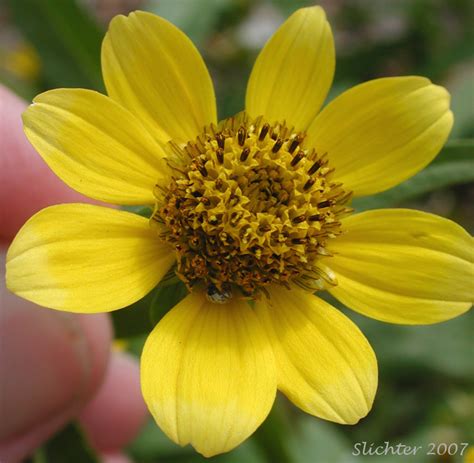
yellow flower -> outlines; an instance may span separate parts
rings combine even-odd
[[[21,42],[12,48],[6,49],[0,49],[0,56],[2,59],[2,67],[8,72],[12,74],[17,78],[32,82],[39,78],[41,67],[41,61],[35,49],[29,44],[25,42]]]
[[[57,205],[39,212],[24,225],[8,251],[7,284],[14,293],[46,307],[75,312],[111,311],[129,305],[146,295],[171,268],[187,285],[191,292],[158,323],[146,342],[141,362],[143,394],[154,418],[168,436],[181,445],[190,443],[206,457],[230,450],[254,432],[271,410],[277,388],[305,412],[339,423],[355,424],[370,411],[377,386],[377,362],[368,341],[348,318],[313,293],[324,288],[349,307],[365,315],[388,322],[413,324],[441,322],[469,310],[473,298],[472,239],[461,227],[444,218],[411,210],[377,210],[350,215],[349,198],[384,191],[418,172],[436,156],[448,136],[453,119],[446,90],[421,77],[382,78],[359,85],[342,94],[319,112],[333,79],[335,60],[333,37],[321,7],[299,9],[279,29],[259,54],[248,83],[244,112],[218,124],[212,81],[199,53],[186,36],[164,19],[141,11],[113,19],[102,48],[103,75],[109,96],[82,89],[58,89],[39,95],[24,115],[25,133],[52,170],[71,187],[93,198],[116,204],[156,206],[150,220],[127,212],[89,205]]]
[[[463,459],[464,463],[474,463],[474,447],[472,446],[470,446],[467,450]]]

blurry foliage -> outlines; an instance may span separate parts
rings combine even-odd
[[[325,463],[376,462],[389,463],[401,461],[401,457],[351,456],[355,442],[423,445],[425,450],[409,459],[411,463],[437,462],[451,463],[463,461],[459,456],[427,457],[426,452],[428,442],[474,442],[474,314],[467,314],[445,323],[431,326],[398,326],[375,321],[341,308],[366,334],[379,358],[380,386],[372,412],[356,426],[340,426],[309,417],[280,397],[270,418],[254,436],[232,453],[205,460],[189,448],[180,448],[167,439],[151,420],[137,439],[130,445],[129,452],[138,463],[175,462],[260,463],[264,462]],[[426,169],[397,187],[369,198],[355,199],[353,205],[358,210],[380,207],[413,206],[447,215],[454,214],[459,222],[468,228],[474,227],[470,197],[474,199],[471,183],[474,178],[474,27],[474,3],[470,0],[320,0],[330,19],[337,43],[337,68],[330,100],[350,86],[374,78],[391,75],[422,74],[448,87],[451,93],[455,124],[450,141],[436,160]],[[295,9],[314,3],[302,0],[143,0],[143,8],[163,16],[184,30],[201,50],[215,82],[220,117],[226,117],[243,109],[246,82],[256,55],[270,33]],[[14,56],[0,43],[0,80],[28,98],[40,91],[56,87],[85,87],[103,91],[100,68],[100,46],[104,31],[95,21],[93,11],[72,0],[6,0],[10,22],[27,46],[34,47],[40,62],[34,73],[24,74],[17,69],[31,69],[25,56]],[[170,307],[186,294],[185,286],[171,281],[156,288],[141,301],[113,314],[116,337],[126,338],[129,351],[139,356],[147,334]],[[68,428],[37,454],[34,463],[51,463],[57,449],[84,447],[83,463],[92,458],[76,428]],[[146,217],[152,212],[149,208],[127,208]],[[455,201],[447,210],[441,205]]]
[[[77,424],[71,423],[66,426],[52,438],[39,450],[35,454],[29,461],[32,463],[100,463],[98,458],[93,450],[89,446],[80,428]]]
[[[45,89],[57,87],[81,87],[103,90],[100,66],[100,50],[103,33],[92,18],[84,9],[79,7],[74,0],[7,0],[12,19],[25,37],[36,49],[42,63],[40,81]]]

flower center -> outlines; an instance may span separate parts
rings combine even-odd
[[[345,205],[351,194],[342,190],[342,185],[331,181],[332,170],[328,165],[327,155],[300,147],[305,134],[295,132],[282,123],[268,124],[261,118],[251,120],[245,115],[238,115],[215,126],[207,127],[197,139],[182,146],[170,142],[168,163],[176,174],[167,188],[157,190],[157,202],[152,219],[165,225],[161,238],[173,245],[177,254],[177,274],[190,289],[203,284],[211,301],[224,302],[237,292],[244,296],[257,297],[270,284],[288,285],[293,282],[313,291],[335,282],[331,272],[320,261],[320,256],[327,256],[326,241],[341,232],[339,218],[350,210]]]

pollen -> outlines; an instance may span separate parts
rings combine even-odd
[[[177,274],[191,290],[197,286],[204,286],[211,301],[225,302],[234,295],[255,298],[266,292],[265,287],[271,284],[279,284],[288,287],[292,282],[312,291],[325,288],[329,284],[335,284],[334,275],[320,259],[329,255],[326,246],[327,241],[341,233],[340,217],[351,211],[346,205],[350,197],[341,184],[332,181],[333,170],[329,164],[327,153],[318,154],[314,149],[303,148],[304,133],[298,133],[284,123],[271,124],[262,118],[252,119],[242,114],[206,128],[197,139],[181,145],[171,142],[168,146],[167,162],[174,173],[171,183],[165,188],[159,185],[155,190],[156,204],[151,220],[162,224],[160,236],[174,247],[177,255]]]

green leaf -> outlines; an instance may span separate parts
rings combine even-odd
[[[28,101],[32,99],[35,95],[39,93],[39,89],[36,83],[29,82],[22,79],[17,76],[13,75],[6,71],[0,66],[0,83],[12,90],[15,94]]]
[[[441,372],[452,377],[474,379],[474,370],[472,366],[472,334],[474,330],[474,314],[472,310],[453,319],[440,323],[428,325],[401,325],[382,322],[362,315],[347,308],[327,292],[321,292],[317,295],[341,311],[356,324],[367,337],[377,355],[380,364],[390,365],[398,373],[404,375],[409,365],[418,368],[429,368],[435,371]]]
[[[301,8],[307,7],[309,2],[306,0],[273,0],[273,2],[281,11],[285,16],[285,17],[288,16],[298,9]]]
[[[38,450],[33,458],[33,463],[99,463],[99,459],[88,443],[79,426],[74,423],[70,423],[48,441],[44,445],[40,450]]]
[[[455,116],[455,123],[451,135],[453,137],[474,136],[474,115],[473,92],[474,66],[473,64],[460,67],[457,69],[451,70],[452,76],[447,83],[447,87],[451,94],[451,108]]]
[[[118,338],[130,338],[149,333],[158,322],[164,315],[168,311],[189,293],[186,288],[172,270],[161,280],[159,284],[144,297],[140,300],[122,309],[111,312],[115,335]]]
[[[252,439],[248,440],[234,450],[228,453],[209,458],[206,458],[199,455],[189,445],[183,448],[171,441],[159,428],[156,424],[153,419],[150,419],[139,435],[128,448],[128,451],[135,460],[144,463],[166,462],[187,463],[263,463],[267,461],[260,456],[258,447],[255,444]]]
[[[353,201],[352,206],[358,211],[395,206],[407,201],[412,200],[424,194],[443,188],[458,184],[468,183],[474,180],[474,144],[473,140],[464,140],[449,143],[443,151],[438,160],[413,177],[409,179],[397,186],[385,192],[370,197],[358,198]]]
[[[142,429],[139,435],[131,444],[128,449],[131,455],[135,460],[144,461],[154,461],[161,458],[170,458],[185,455],[193,455],[194,451],[189,447],[182,448],[173,442],[162,432],[153,419],[149,419],[147,423]]]
[[[185,32],[196,45],[202,44],[208,36],[212,33],[214,28],[217,24],[220,13],[232,3],[230,0],[202,0],[198,1],[188,0],[149,0],[145,7],[147,10],[152,12],[165,18]]]
[[[474,330],[474,315],[472,311],[448,321],[438,324],[423,326],[403,326],[383,323],[363,317],[348,311],[347,313],[368,337],[380,360],[386,363],[390,363],[394,369],[406,370],[408,363],[418,367],[427,367],[453,377],[464,378],[474,381],[474,371],[472,363],[472,334]]]
[[[293,457],[296,463],[319,462],[329,463],[350,462],[356,463],[357,459],[351,459],[351,453],[352,449],[348,441],[338,431],[337,425],[301,414],[293,427],[295,432],[289,437],[289,442]]]
[[[125,348],[126,352],[131,354],[140,359],[143,349],[144,345],[148,336],[149,331],[146,332],[134,337],[127,338]]]
[[[153,326],[157,324],[166,313],[185,297],[188,293],[187,289],[183,282],[179,281],[177,283],[165,285],[165,284],[159,286],[153,296],[149,313],[150,320]]]
[[[122,209],[129,212],[134,213],[143,217],[148,218],[150,217],[153,212],[153,210],[151,206],[122,206],[121,209]]]
[[[100,62],[100,50],[103,33],[86,11],[73,0],[8,0],[12,18],[16,25],[36,49],[41,59],[42,67],[47,86],[54,87],[85,87],[99,90],[103,89]]]
[[[290,431],[289,423],[281,402],[277,400],[267,418],[257,430],[252,437],[256,444],[259,448],[261,453],[266,456],[265,460],[269,463],[278,461],[280,463],[291,463],[295,461],[290,451],[288,444],[289,431]]]
[[[153,326],[150,321],[149,315],[149,311],[158,288],[155,288],[143,298],[135,303],[122,309],[114,311],[111,314],[116,338],[128,338],[140,335],[141,334],[148,333],[152,330]]]
[[[434,159],[433,164],[445,162],[464,161],[470,161],[474,160],[474,139],[454,139],[456,140],[449,141],[438,156]]]

